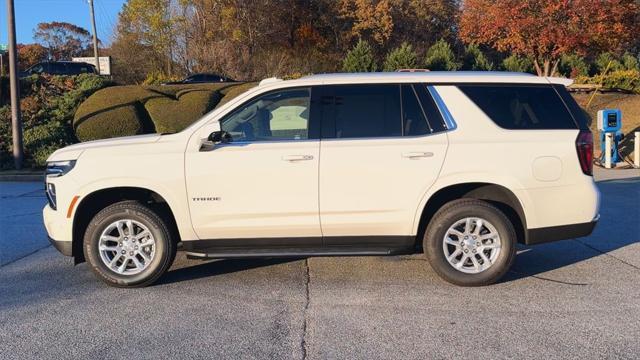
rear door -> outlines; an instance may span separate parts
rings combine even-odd
[[[447,148],[447,139],[442,118],[423,84],[415,85],[380,84],[376,85],[348,85],[324,86],[319,88],[319,113],[322,120],[320,174],[319,189],[321,226],[325,245],[344,245],[357,243],[387,245],[406,245],[413,241],[413,222],[417,207],[422,197],[438,176]]]

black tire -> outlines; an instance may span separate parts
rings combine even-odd
[[[423,239],[423,248],[430,265],[437,274],[450,283],[461,286],[483,286],[495,283],[509,270],[515,258],[517,239],[513,224],[500,210],[488,202],[474,199],[459,199],[446,204],[438,210],[429,223]],[[500,238],[501,245],[500,252],[492,265],[480,273],[470,274],[458,270],[447,261],[443,248],[444,238],[449,228],[457,222],[468,217],[477,217],[485,219],[494,226]]]
[[[86,229],[84,237],[84,255],[92,270],[99,279],[111,286],[118,287],[142,287],[150,285],[159,279],[171,265],[176,256],[176,243],[172,237],[168,227],[160,216],[151,209],[136,201],[124,201],[110,205],[95,215]],[[100,235],[113,222],[124,219],[132,219],[146,226],[155,239],[155,255],[148,266],[138,274],[128,275],[120,274],[108,267],[101,259],[98,249]]]

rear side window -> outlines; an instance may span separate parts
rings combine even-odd
[[[402,126],[400,102],[400,89],[398,85],[339,85],[337,86],[323,86],[320,100],[322,117],[322,138],[369,138],[402,136]]]
[[[481,110],[499,126],[506,129],[525,130],[566,129],[577,129],[577,125],[563,100],[552,86],[518,85],[459,85],[459,89],[465,93]]]
[[[418,100],[413,86],[409,84],[410,85],[402,85],[401,88],[403,120],[403,134],[407,136],[416,136],[428,134],[432,132],[430,128],[423,110],[422,106]]]
[[[565,104],[568,108],[572,114],[574,119],[578,125],[581,130],[588,130],[589,128],[590,120],[587,114],[577,103],[574,98],[570,95],[565,86],[561,85],[554,85],[554,87],[557,92],[561,97]]]

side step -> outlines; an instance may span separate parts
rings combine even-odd
[[[251,249],[232,249],[226,248],[216,249],[210,252],[204,253],[187,251],[186,255],[188,259],[201,259],[234,258],[272,258],[295,257],[320,257],[343,256],[381,256],[410,254],[412,249],[402,248],[388,248],[362,247],[358,248],[341,246],[343,247],[300,248],[291,248]]]

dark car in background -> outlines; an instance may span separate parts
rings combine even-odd
[[[193,74],[179,81],[169,82],[162,83],[165,85],[188,84],[205,83],[210,83],[231,82],[235,82],[236,80],[216,74],[210,73],[200,73],[196,74]]]
[[[62,75],[77,75],[86,73],[93,74],[98,74],[96,67],[94,65],[83,62],[59,61],[49,61],[37,63],[26,70],[20,73],[20,77],[25,77],[37,74]]]

